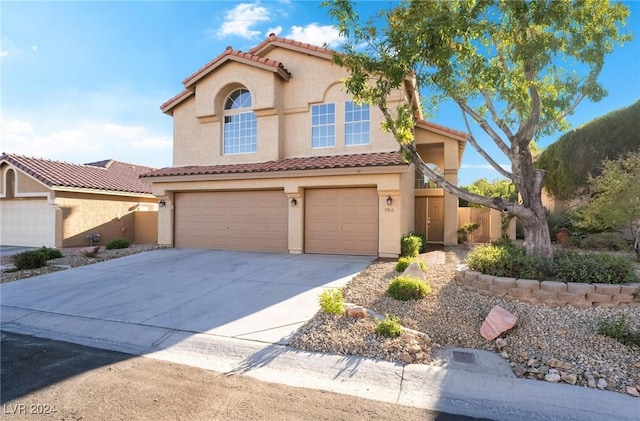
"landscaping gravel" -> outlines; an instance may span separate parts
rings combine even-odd
[[[405,334],[393,340],[374,334],[375,321],[371,318],[360,319],[328,315],[320,312],[291,338],[289,344],[300,349],[372,357],[403,363],[442,364],[434,356],[437,349],[449,347],[463,347],[501,352],[502,357],[509,361],[517,376],[541,380],[556,381],[632,394],[640,389],[640,347],[624,345],[611,338],[597,334],[599,320],[625,315],[636,330],[640,328],[640,306],[613,309],[603,308],[550,307],[540,304],[529,304],[497,297],[487,297],[465,289],[454,280],[455,269],[464,262],[468,250],[456,247],[446,250],[445,264],[430,264],[426,275],[433,292],[426,299],[403,302],[393,299],[385,294],[388,283],[398,274],[394,270],[395,262],[378,260],[357,276],[344,289],[345,301],[380,313],[398,317],[404,326],[425,333],[431,338],[431,342],[413,334]],[[484,319],[494,305],[499,305],[517,316],[519,320],[513,329],[505,333],[497,341],[487,341],[480,336],[479,329]]]

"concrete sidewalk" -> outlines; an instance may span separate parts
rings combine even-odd
[[[520,379],[499,370],[494,374],[466,369],[460,364],[450,364],[447,368],[424,365],[403,365],[372,359],[305,352],[281,345],[178,330],[78,317],[6,307],[2,307],[2,330],[75,343],[163,360],[231,374],[247,375],[261,380],[295,386],[336,392],[376,400],[445,412],[497,420],[605,420],[636,421],[640,413],[640,399],[617,393],[544,382]],[[489,352],[473,350],[465,350],[474,353],[477,360],[498,356]]]

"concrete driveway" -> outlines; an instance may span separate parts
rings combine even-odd
[[[96,340],[107,343],[126,332],[132,345],[139,341],[148,347],[149,341],[169,345],[165,339],[179,331],[181,337],[193,334],[204,334],[269,343],[283,343],[299,327],[312,317],[319,308],[318,296],[323,289],[343,286],[372,261],[373,257],[322,255],[302,255],[183,249],[162,249],[57,272],[0,285],[1,322],[4,330],[96,345]]]

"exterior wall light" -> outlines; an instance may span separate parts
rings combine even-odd
[[[291,201],[291,206],[294,207],[297,205],[297,201],[296,198],[292,198]]]
[[[394,200],[390,197],[392,196],[388,196],[386,200],[387,205],[390,206],[392,205],[393,201]]]
[[[166,205],[166,204],[165,200],[160,200],[159,203],[159,207],[165,207]]]

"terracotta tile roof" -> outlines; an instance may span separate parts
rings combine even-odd
[[[334,51],[326,48],[317,46],[310,44],[301,42],[286,38],[276,36],[275,33],[271,33],[266,39],[256,46],[250,49],[248,53],[252,54],[261,55],[266,50],[270,50],[271,45],[297,50],[305,50],[311,54],[330,59],[332,58]]]
[[[463,140],[467,140],[468,134],[464,132],[453,129],[434,123],[423,120],[418,119],[415,124],[419,127],[423,127],[429,129],[433,129],[451,134]]]
[[[106,160],[82,165],[45,159],[2,153],[0,157],[0,163],[7,162],[28,174],[54,190],[58,187],[63,187],[109,191],[125,193],[152,194],[152,187],[150,183],[140,180],[139,175],[154,170],[154,168],[126,163],[112,160]]]
[[[281,62],[236,50],[229,46],[225,51],[193,74],[185,79],[183,83],[186,88],[189,88],[202,78],[218,67],[228,61],[236,61],[263,68],[270,70],[276,73],[281,77],[287,81],[291,75]]]
[[[168,100],[160,106],[161,110],[165,113],[170,113],[173,107],[181,102],[195,93],[195,91],[193,90],[186,89],[181,92],[172,98]]]
[[[259,163],[194,166],[175,167],[165,168],[150,172],[141,177],[146,178],[172,176],[207,175],[258,173],[304,170],[373,167],[400,166],[406,164],[397,152],[382,152],[377,153],[310,157],[300,158],[289,158],[276,161],[271,161]]]

